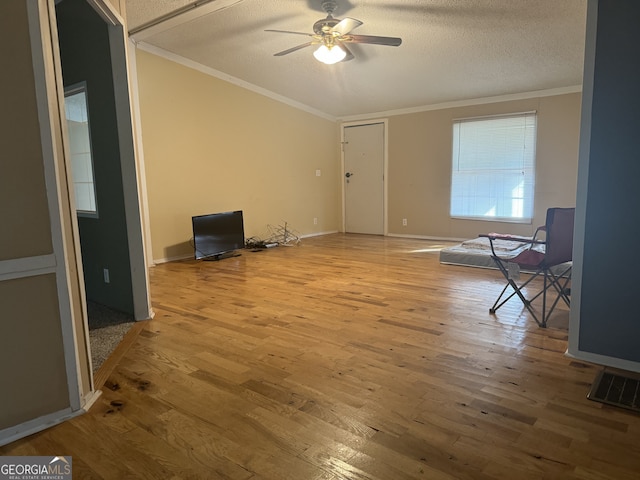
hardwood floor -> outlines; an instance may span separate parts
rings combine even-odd
[[[181,261],[159,265],[151,270],[152,299],[156,317],[145,325],[104,383],[104,394],[87,414],[0,449],[2,455],[73,455],[74,478],[163,478],[328,480],[333,479],[637,479],[640,471],[640,415],[585,399],[598,368],[563,356],[567,345],[568,311],[562,308],[551,316],[548,329],[540,329],[515,299],[492,316],[487,312],[503,285],[498,271],[439,265],[436,243],[420,240],[337,234],[305,239],[299,246],[274,248],[216,262]]]

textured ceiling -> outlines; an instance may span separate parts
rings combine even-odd
[[[587,0],[339,0],[335,18],[352,17],[365,22],[353,34],[403,37],[400,47],[348,44],[356,59],[330,66],[319,63],[313,56],[313,46],[276,58],[275,53],[308,41],[304,36],[263,31],[273,29],[311,33],[313,23],[326,16],[321,7],[322,0],[219,0],[195,2],[202,6],[190,9],[194,2],[187,0],[126,0],[129,29],[141,47],[169,52],[332,117],[347,118],[473,99],[553,89],[570,89],[580,85],[582,78]],[[150,22],[164,16],[165,20],[149,28]],[[179,10],[185,13],[168,18]]]

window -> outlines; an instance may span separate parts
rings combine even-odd
[[[451,187],[451,217],[458,218],[507,221],[527,223],[531,221],[533,214],[535,171],[536,112],[528,112],[506,116],[455,120],[453,126],[452,180]]]
[[[83,83],[69,88],[65,93],[65,108],[70,146],[71,164],[77,212],[80,215],[97,217],[97,210],[93,163],[88,115],[86,84]]]

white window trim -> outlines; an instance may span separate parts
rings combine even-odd
[[[456,126],[466,122],[485,121],[496,119],[503,119],[516,117],[533,116],[535,120],[534,123],[535,131],[533,141],[532,171],[531,194],[530,204],[531,212],[523,217],[507,217],[483,215],[458,215],[453,213],[453,195],[454,173],[454,166],[456,159],[454,156],[456,149],[452,143],[451,166],[450,214],[451,219],[482,221],[487,221],[507,223],[528,224],[532,224],[534,213],[535,191],[536,170],[535,172],[536,160],[537,128],[537,111],[533,111],[515,112],[511,113],[459,118],[452,119],[452,129],[455,130]],[[455,134],[452,134],[452,142],[455,142]]]

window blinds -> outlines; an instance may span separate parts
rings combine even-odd
[[[536,117],[535,111],[505,116],[455,120],[453,126],[453,143],[451,197],[451,216],[455,218],[486,219],[522,222],[530,222],[533,214],[535,171]]]

